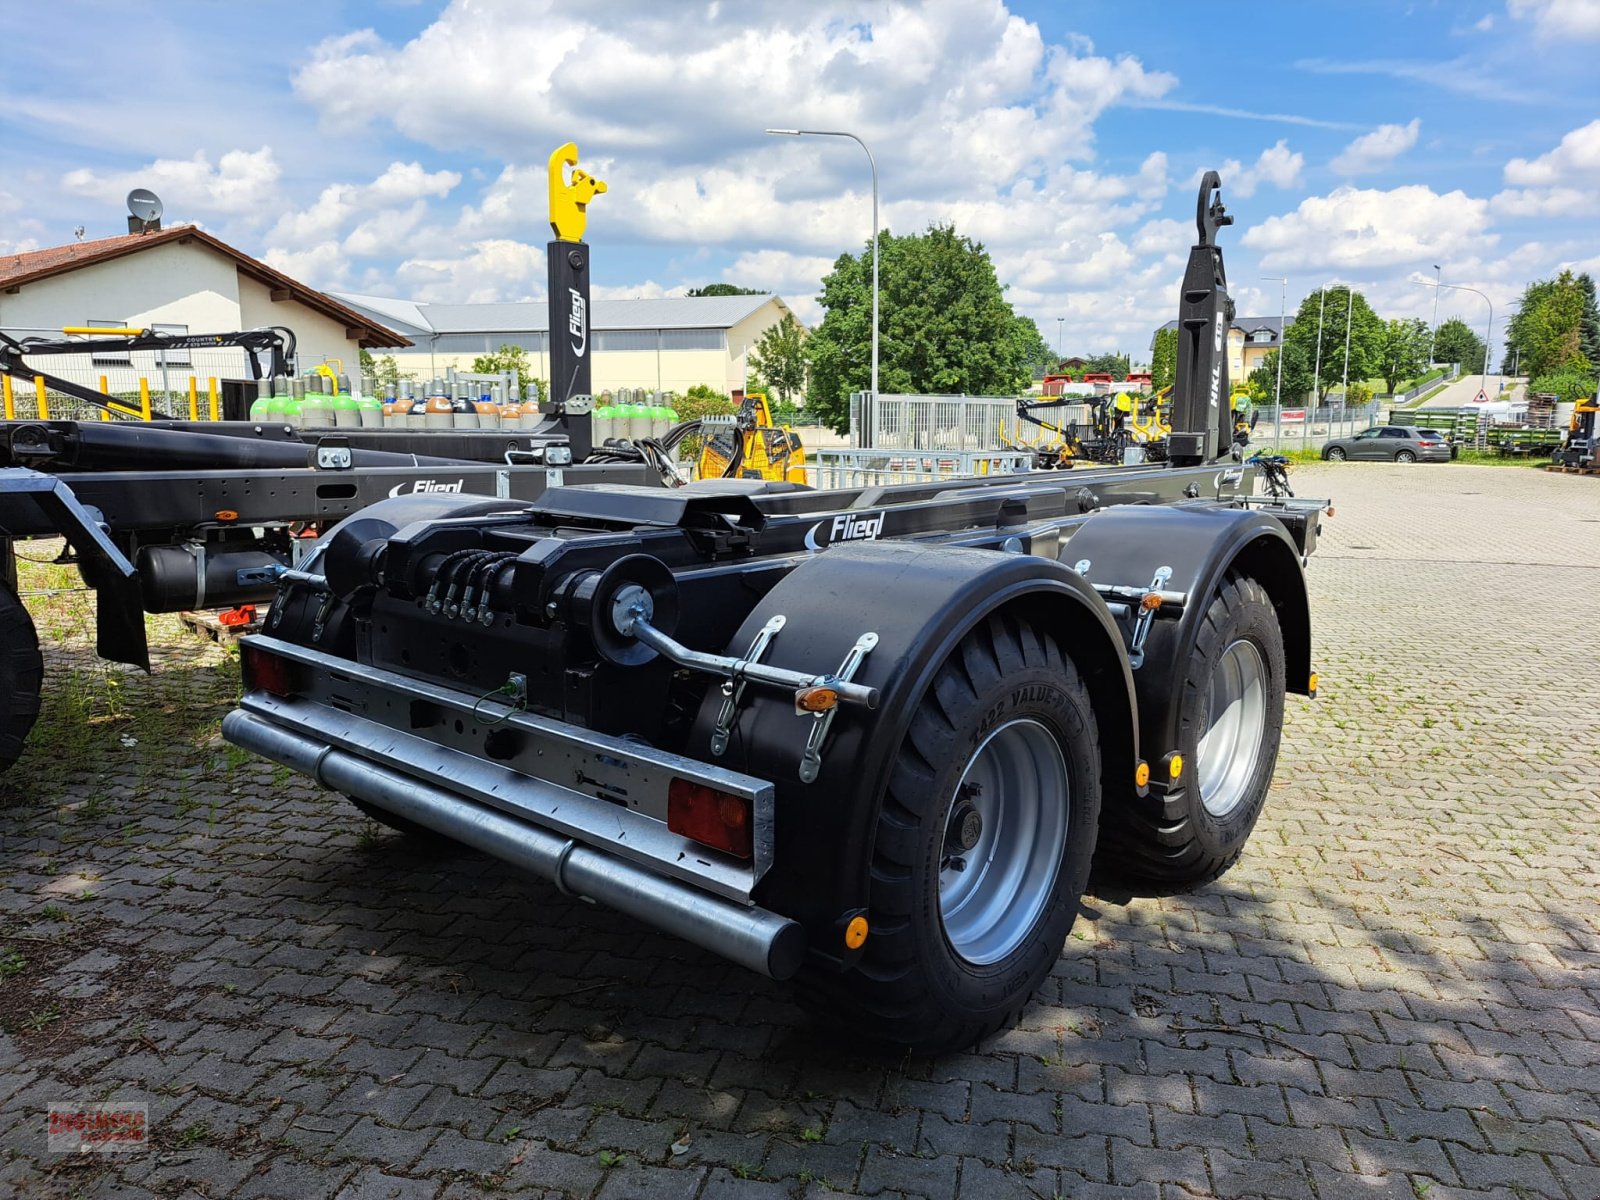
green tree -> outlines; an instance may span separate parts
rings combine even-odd
[[[1284,405],[1291,406],[1301,403],[1313,387],[1313,363],[1306,355],[1306,347],[1292,340],[1285,343],[1280,349],[1269,352],[1249,377],[1247,383],[1253,398],[1258,397],[1263,404],[1273,402],[1278,395],[1278,361],[1281,352],[1283,363],[1281,395]]]
[[[1434,339],[1433,361],[1459,363],[1462,375],[1481,373],[1484,368],[1486,350],[1485,343],[1460,318],[1453,318],[1440,324]]]
[[[1129,370],[1129,361],[1127,356],[1113,352],[1093,356],[1086,361],[1084,372],[1107,373],[1111,374],[1114,381],[1125,381]]]
[[[1389,394],[1395,392],[1400,381],[1409,379],[1424,371],[1428,352],[1429,331],[1426,322],[1419,319],[1391,319],[1384,324],[1379,341],[1378,372],[1385,380]]]
[[[1580,324],[1580,351],[1592,366],[1600,366],[1600,305],[1597,305],[1595,280],[1587,273],[1577,275],[1577,282],[1583,297],[1583,309]]]
[[[957,233],[953,225],[933,225],[923,234],[902,236],[879,233],[880,303],[880,390],[885,393],[999,395],[1020,393],[1032,379],[1016,334],[1016,318],[984,247]],[[841,255],[823,281],[821,301],[827,316],[808,340],[811,369],[807,406],[841,433],[848,429],[850,393],[870,387],[871,299],[870,247],[858,255]]]
[[[1507,342],[1517,353],[1519,370],[1531,377],[1585,371],[1592,362],[1584,350],[1586,315],[1594,310],[1593,281],[1582,282],[1569,269],[1553,279],[1539,280],[1527,284],[1518,310],[1509,322]],[[1593,326],[1597,320],[1591,316],[1589,324]]]
[[[1157,392],[1172,385],[1175,381],[1177,342],[1177,330],[1165,328],[1156,332],[1153,344],[1151,365],[1152,385]]]
[[[670,405],[676,412],[680,422],[711,415],[731,416],[736,414],[737,408],[728,395],[717,391],[704,383],[691,386],[684,395],[670,397]],[[684,461],[691,462],[698,459],[704,438],[692,434],[681,443],[680,457]]]
[[[753,289],[726,283],[714,283],[689,289],[686,294],[689,297],[717,297],[751,295],[762,295],[771,294],[760,289]]]
[[[1018,315],[1013,328],[1013,337],[1020,360],[1025,364],[1031,378],[1038,379],[1051,370],[1056,362],[1057,356],[1038,328],[1035,319]]]
[[[416,377],[414,373],[400,371],[398,362],[393,355],[385,355],[375,359],[365,350],[361,350],[361,368],[362,374],[375,380],[378,392],[382,393],[389,389],[398,390],[398,385],[401,380],[414,380]]]
[[[1596,393],[1596,379],[1594,373],[1586,372],[1567,371],[1539,376],[1531,379],[1527,389],[1531,393],[1555,394],[1559,400],[1568,401],[1594,397]]]
[[[1298,347],[1312,366],[1319,402],[1325,398],[1330,388],[1346,377],[1346,354],[1348,349],[1348,379],[1361,380],[1377,373],[1384,325],[1363,296],[1342,285],[1311,293],[1304,299],[1285,337],[1285,345]],[[1318,350],[1320,329],[1320,367]],[[1289,392],[1286,378],[1284,393]]]
[[[526,350],[518,346],[503,344],[495,353],[475,357],[469,370],[474,374],[493,374],[513,370],[517,372],[520,386],[524,387],[531,383],[536,386],[540,403],[548,399],[548,387],[546,381],[536,376]]]
[[[805,330],[792,315],[785,314],[779,323],[769,328],[750,351],[747,361],[751,375],[759,377],[768,392],[776,395],[779,402],[787,407],[792,396],[803,393],[806,373]]]

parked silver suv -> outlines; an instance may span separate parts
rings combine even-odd
[[[1452,457],[1452,449],[1444,434],[1435,430],[1414,427],[1378,426],[1349,437],[1330,440],[1323,448],[1322,457],[1326,460],[1376,460],[1406,463],[1421,462],[1448,462]]]

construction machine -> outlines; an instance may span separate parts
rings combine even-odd
[[[766,394],[751,391],[746,396],[734,416],[710,416],[699,418],[691,432],[698,433],[704,438],[698,461],[697,474],[698,479],[734,478],[759,479],[802,484],[806,482],[804,449],[800,438],[787,426],[780,426],[774,421]]]
[[[1600,398],[1578,398],[1561,445],[1552,451],[1552,466],[1585,471],[1600,469],[1600,438],[1597,434],[1597,428],[1600,424]]]

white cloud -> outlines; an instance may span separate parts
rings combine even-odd
[[[248,218],[273,210],[281,171],[270,145],[255,151],[235,149],[223,154],[214,169],[207,154],[198,151],[191,159],[159,159],[133,171],[102,174],[85,167],[64,174],[60,184],[66,192],[120,205],[129,191],[139,186],[153,189],[162,197],[166,210],[165,220],[168,225],[196,217],[223,215]]]
[[[1495,19],[1493,14],[1486,14],[1472,25],[1472,29],[1478,32],[1488,32],[1494,27]]]
[[[814,5],[744,4],[702,11],[701,20],[686,22],[658,4],[615,3],[600,17],[547,0],[457,0],[411,41],[393,45],[369,29],[323,41],[294,79],[297,90],[332,128],[351,130],[387,122],[410,138],[455,151],[474,145],[512,161],[525,160],[529,147],[552,146],[575,137],[581,146],[642,165],[647,175],[690,162],[747,171],[766,125],[858,130],[903,188],[963,193],[970,179],[1008,178],[1090,154],[1097,115],[1120,101],[1160,99],[1177,81],[1129,56],[1099,56],[1085,39],[1047,45],[1038,28],[993,0],[951,0],[929,5],[893,0],[863,19],[859,6],[839,0]],[[822,183],[857,177],[861,165],[845,145],[828,155]],[[619,189],[610,206],[622,212],[636,197]]]
[[[1468,256],[1497,241],[1488,230],[1488,201],[1457,190],[1440,195],[1423,185],[1408,185],[1385,191],[1344,186],[1327,195],[1306,198],[1293,212],[1269,218],[1244,232],[1242,244],[1261,253],[1260,266],[1268,271],[1307,268],[1384,270],[1426,260]]]
[[[1600,118],[1566,134],[1554,149],[1533,159],[1514,158],[1506,164],[1504,172],[1506,183],[1518,186],[1548,186],[1589,180],[1600,184]]]
[[[1397,157],[1413,147],[1418,139],[1421,119],[1415,118],[1406,125],[1385,124],[1353,140],[1329,163],[1333,170],[1344,175],[1370,173],[1384,168]]]
[[[1592,188],[1564,187],[1508,189],[1493,196],[1491,203],[1496,214],[1509,217],[1542,218],[1578,217],[1600,212],[1600,195]]]
[[[273,246],[295,249],[333,237],[348,226],[385,209],[400,203],[411,202],[405,211],[410,211],[427,196],[445,197],[461,182],[461,175],[453,171],[428,172],[418,163],[394,162],[379,176],[367,184],[337,183],[326,186],[311,205],[299,211],[285,212],[266,235]],[[396,247],[391,246],[372,249],[349,249],[354,253],[390,253]]]
[[[1600,0],[1508,0],[1508,12],[1515,19],[1533,20],[1536,34],[1542,40],[1583,40],[1600,39]]]
[[[546,265],[544,248],[510,239],[487,239],[469,247],[465,253],[449,257],[410,258],[399,264],[394,277],[401,294],[418,301],[433,302],[472,303],[499,301],[540,300],[546,297]]]
[[[1275,145],[1264,149],[1251,167],[1246,168],[1237,160],[1225,160],[1219,170],[1225,194],[1231,194],[1243,198],[1251,197],[1262,183],[1269,183],[1280,190],[1298,185],[1304,164],[1304,154],[1289,151],[1286,139],[1280,139]],[[1196,172],[1191,182],[1197,186],[1204,170]]]

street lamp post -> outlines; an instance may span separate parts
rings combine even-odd
[[[1348,404],[1348,366],[1351,324],[1353,312],[1353,289],[1352,285],[1347,285],[1347,311],[1346,334],[1344,352],[1344,365],[1342,387],[1342,398],[1341,403]]]
[[[1435,264],[1436,276],[1436,285],[1432,325],[1430,329],[1429,361],[1427,365],[1431,371],[1433,363],[1436,342],[1437,326],[1437,314],[1439,294],[1438,283],[1442,277],[1439,265]]]
[[[1485,346],[1483,368],[1480,374],[1480,392],[1487,400],[1486,384],[1487,370],[1491,349],[1493,317],[1493,301],[1484,293],[1478,289],[1462,285],[1446,285],[1436,281],[1435,303],[1437,307],[1438,289],[1441,288],[1471,292],[1484,299],[1488,307],[1488,321],[1486,327]]]
[[[1326,298],[1326,284],[1319,289],[1320,295],[1318,327],[1317,331],[1315,363],[1314,368],[1314,402],[1320,404],[1321,397],[1320,384],[1320,373],[1321,339]]]
[[[768,135],[789,136],[827,136],[848,138],[859,144],[868,157],[872,178],[872,231],[871,235],[872,269],[872,323],[871,346],[871,392],[874,400],[878,394],[879,358],[879,300],[878,247],[879,234],[878,211],[879,199],[878,176],[875,159],[866,144],[858,135],[845,131],[798,129],[769,129],[764,130]]]
[[[1063,339],[1064,335],[1064,324],[1065,316],[1057,317],[1058,325],[1058,336],[1057,349],[1058,361],[1064,357]]]
[[[1280,326],[1278,331],[1277,362],[1277,377],[1275,395],[1275,406],[1281,409],[1281,390],[1286,324],[1286,277],[1261,277],[1264,281],[1280,281]]]

